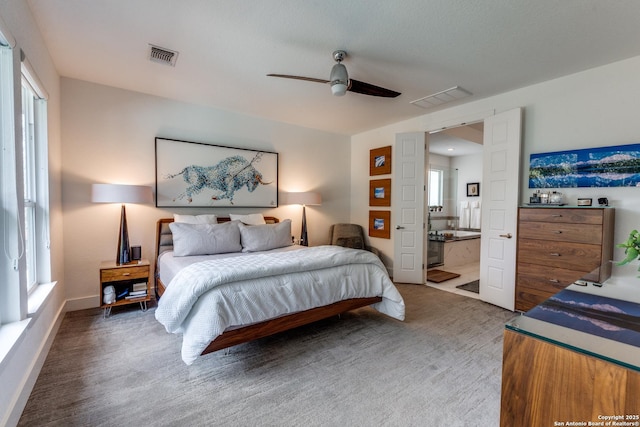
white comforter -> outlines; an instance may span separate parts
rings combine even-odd
[[[386,270],[380,260],[370,252],[333,246],[321,246],[280,253],[256,254],[199,262],[184,268],[172,280],[159,302],[155,315],[157,320],[164,325],[169,333],[183,333],[182,358],[187,365],[193,363],[212,340],[229,328],[252,324],[284,315],[326,305],[349,298],[382,296],[382,301],[372,306],[379,311],[400,320],[404,320],[404,301],[388,276]]]

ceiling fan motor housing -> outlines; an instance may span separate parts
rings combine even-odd
[[[332,94],[338,96],[343,96],[346,92],[348,88],[348,74],[345,66],[340,63],[336,63],[333,67],[331,71],[330,78],[330,82]]]

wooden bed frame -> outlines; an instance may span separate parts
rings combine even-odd
[[[295,313],[247,326],[226,331],[211,342],[207,348],[203,351],[202,355],[288,330],[343,313],[347,311],[373,304],[381,301],[382,297],[370,297],[368,298],[354,298],[336,302],[332,304]],[[173,222],[173,218],[162,218],[157,221],[156,239],[155,278],[155,290],[157,300],[161,297],[166,287],[162,282],[159,276],[158,258],[164,251],[173,249],[173,243],[169,224]],[[266,223],[279,223],[278,219],[274,217],[265,217]],[[228,222],[231,218],[223,217],[217,217],[219,223]]]

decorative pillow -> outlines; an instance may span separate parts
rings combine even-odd
[[[352,237],[341,237],[336,240],[336,245],[348,248],[359,249],[366,249],[362,238],[358,236]]]
[[[238,222],[233,222],[223,223],[225,224],[203,224],[171,223],[169,225],[173,235],[173,248],[174,256],[208,255],[221,253],[238,252],[242,251]]]
[[[242,249],[243,252],[249,252],[264,251],[292,245],[291,230],[291,220],[287,219],[279,223],[248,226],[238,222],[241,237]]]
[[[259,225],[266,224],[263,214],[258,213],[256,214],[239,215],[237,214],[229,214],[229,218],[233,221],[234,220],[240,221],[244,224],[249,225]]]
[[[174,222],[182,223],[195,224],[216,224],[218,223],[216,215],[210,215],[206,214],[200,215],[188,215],[174,214]]]

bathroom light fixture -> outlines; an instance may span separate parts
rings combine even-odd
[[[286,194],[286,199],[287,204],[299,204],[303,206],[302,215],[302,225],[301,232],[300,245],[308,246],[307,228],[305,206],[308,205],[321,205],[321,197],[319,193],[311,192],[294,192]]]
[[[126,217],[125,203],[149,203],[153,200],[151,187],[146,186],[132,185],[106,184],[92,184],[92,195],[91,200],[95,203],[122,203],[121,214],[116,260],[116,264],[120,265],[129,263],[131,260],[131,252],[130,248]]]

